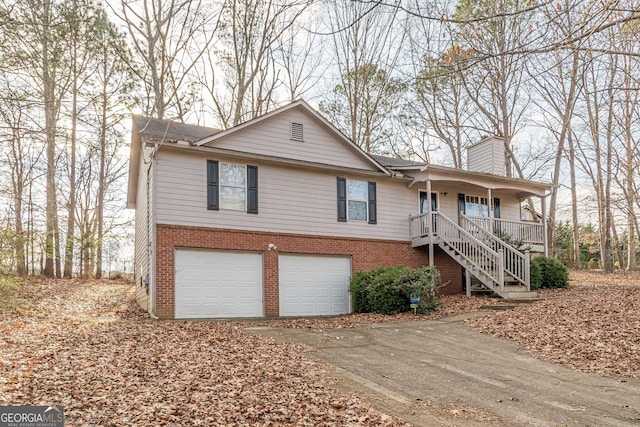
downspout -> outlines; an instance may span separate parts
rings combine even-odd
[[[149,299],[149,304],[148,311],[151,318],[157,321],[156,310],[156,300],[155,277],[154,271],[155,261],[152,255],[155,231],[155,222],[154,220],[155,212],[152,208],[152,192],[155,199],[154,185],[152,186],[151,174],[154,166],[154,157],[159,147],[156,143],[154,148],[145,164],[148,164],[146,174],[146,213],[145,217],[146,223],[146,274],[143,280]],[[146,143],[142,141],[143,148]]]
[[[544,194],[541,198],[541,204],[543,231],[543,242],[544,256],[549,257],[549,245],[547,231],[548,226],[547,222],[546,205],[546,197],[550,194]]]

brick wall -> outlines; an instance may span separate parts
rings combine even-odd
[[[228,249],[247,251],[257,251],[263,253],[264,271],[264,307],[266,316],[279,316],[278,275],[278,253],[294,253],[336,255],[350,255],[352,260],[352,271],[367,270],[383,265],[388,266],[405,265],[415,268],[428,265],[428,247],[413,248],[409,242],[314,236],[241,231],[222,229],[165,225],[157,225],[156,261],[156,315],[161,318],[174,318],[174,258],[175,248]],[[440,289],[441,293],[462,293],[461,268],[456,262],[436,247],[435,256],[435,263],[442,276],[442,283],[447,285]],[[270,243],[277,244],[277,251],[268,251],[266,246]]]

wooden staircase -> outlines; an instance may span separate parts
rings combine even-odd
[[[523,254],[485,229],[462,216],[462,223],[466,229],[460,226],[440,212],[431,212],[431,222],[426,213],[410,219],[419,219],[421,223],[417,225],[421,232],[426,232],[428,237],[467,271],[467,295],[474,291],[486,290],[491,291],[505,299],[512,300],[524,300],[537,298],[537,293],[530,290],[529,263],[530,258],[529,253]],[[425,235],[421,235],[419,240],[414,239],[414,247],[425,243]],[[475,279],[470,281],[471,276]]]

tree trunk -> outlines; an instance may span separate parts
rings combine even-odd
[[[570,177],[572,208],[573,247],[574,259],[574,267],[582,268],[580,246],[580,233],[577,202],[577,185],[575,163],[575,155],[572,129],[570,130],[567,136],[567,140],[569,149],[568,157],[570,173]]]
[[[106,175],[106,150],[107,114],[107,99],[108,83],[106,78],[103,80],[102,97],[102,102],[100,140],[100,161],[98,182],[97,205],[97,216],[96,251],[96,263],[95,278],[102,278],[103,235],[104,231],[104,199]],[[103,69],[103,74],[105,78],[108,74],[108,65],[106,60],[102,63]],[[106,59],[107,53],[105,48],[104,58]]]
[[[50,14],[51,0],[43,0],[43,17],[41,38],[42,44],[42,79],[44,95],[45,113],[46,155],[47,162],[46,173],[46,226],[45,249],[45,263],[43,274],[48,277],[54,277],[60,272],[55,269],[60,265],[56,257],[59,253],[56,186],[55,182],[56,152],[55,142],[56,138],[55,89],[55,80],[51,74],[49,59],[50,25]]]
[[[74,52],[72,56],[72,71],[73,75],[72,96],[71,133],[70,173],[69,178],[69,182],[70,186],[69,191],[68,216],[67,221],[67,232],[65,248],[64,275],[65,278],[71,278],[73,271],[73,252],[74,248],[76,196],[76,141],[77,119],[77,86],[78,82],[77,61],[77,52],[74,45]]]

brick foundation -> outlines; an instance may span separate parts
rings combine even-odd
[[[360,239],[243,231],[209,228],[166,225],[156,225],[156,315],[160,318],[169,319],[174,317],[174,260],[175,248],[226,249],[262,252],[264,267],[263,279],[265,315],[270,317],[279,316],[278,271],[278,253],[290,253],[336,255],[350,255],[352,260],[352,272],[359,270],[368,270],[382,265],[389,266],[405,265],[416,268],[428,265],[428,247],[412,248],[410,242]],[[444,286],[439,289],[440,293],[459,293],[463,291],[461,268],[453,259],[436,247],[434,255],[435,264],[441,274]],[[268,251],[266,246],[270,243],[277,244],[277,251]]]

